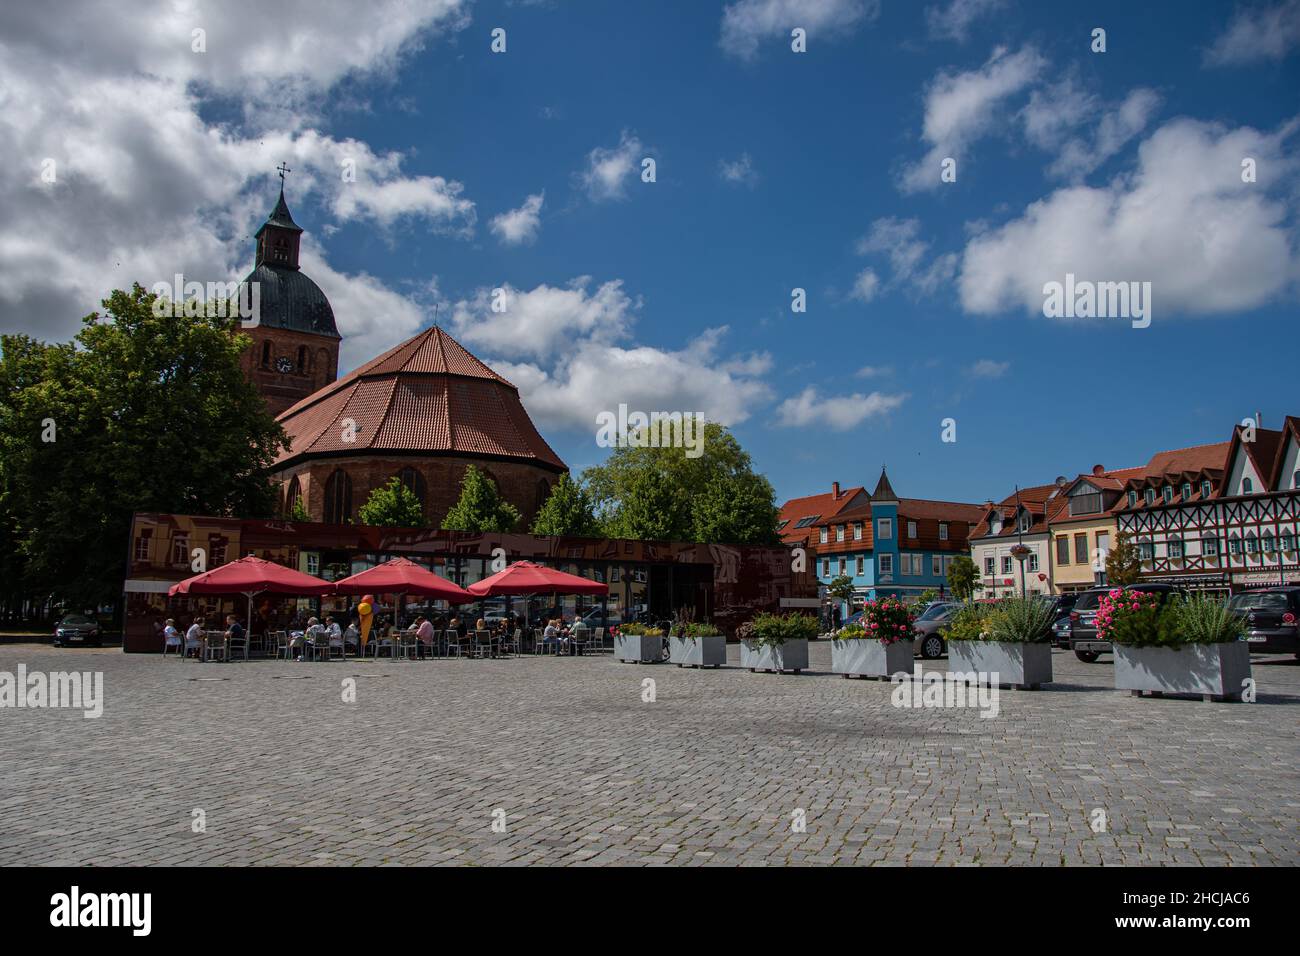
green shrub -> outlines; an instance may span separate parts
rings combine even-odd
[[[1173,619],[1175,633],[1185,643],[1204,644],[1227,643],[1242,639],[1248,630],[1242,617],[1228,610],[1226,601],[1205,595],[1195,595],[1188,600],[1171,600],[1169,609]]]
[[[676,623],[671,630],[671,636],[693,640],[698,637],[715,636],[720,636],[723,632],[712,623]]]
[[[754,617],[751,640],[761,645],[781,645],[788,640],[816,638],[819,630],[816,618],[803,614],[780,614],[765,612]]]
[[[996,605],[986,603],[982,604],[970,603],[960,609],[955,615],[942,635],[946,641],[977,640],[989,640],[989,620],[993,616]]]
[[[1034,643],[1050,641],[1052,636],[1051,629],[1055,616],[1052,602],[1042,600],[1037,597],[1012,597],[1000,601],[987,623],[988,639],[1001,642],[1020,643]]]
[[[620,634],[632,636],[655,636],[660,637],[664,636],[664,630],[655,628],[642,624],[632,622],[621,625],[619,629]]]

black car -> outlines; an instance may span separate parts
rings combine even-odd
[[[1079,593],[1070,615],[1070,647],[1081,661],[1093,664],[1102,653],[1110,653],[1112,649],[1109,642],[1097,639],[1096,618],[1101,598],[1116,589],[1111,587],[1098,587]],[[1122,590],[1162,595],[1161,604],[1172,594],[1183,594],[1182,589],[1166,584],[1139,584],[1127,586]]]
[[[54,646],[81,646],[88,645],[97,647],[102,646],[103,631],[98,621],[93,618],[83,614],[70,613],[65,615],[56,626],[53,642]]]
[[[1244,592],[1233,596],[1229,602],[1227,609],[1244,617],[1247,627],[1247,637],[1252,653],[1293,653],[1300,659],[1300,642],[1297,635],[1297,623],[1300,619],[1300,588],[1277,586]]]

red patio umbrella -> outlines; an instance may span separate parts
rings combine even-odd
[[[249,602],[248,627],[252,627],[252,598],[261,593],[270,593],[296,595],[321,595],[329,593],[333,586],[328,582],[288,567],[253,556],[247,556],[182,581],[169,588],[169,596],[180,594],[245,594]]]
[[[482,596],[545,594],[569,594],[608,595],[608,586],[604,583],[594,581],[546,567],[532,562],[520,561],[512,564],[502,571],[469,586],[467,590],[471,595]]]
[[[402,594],[416,594],[457,604],[466,603],[477,600],[476,596],[414,562],[405,558],[397,558],[335,582],[333,588],[335,592],[345,594],[383,593]]]

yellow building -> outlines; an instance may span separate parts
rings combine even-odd
[[[1144,468],[1135,468],[1107,471],[1099,464],[1090,475],[1080,475],[1063,490],[1069,503],[1054,514],[1049,526],[1050,544],[1051,578],[1056,593],[1078,592],[1104,583],[1105,558],[1115,539],[1117,521],[1113,511],[1123,495],[1124,479],[1142,474]]]

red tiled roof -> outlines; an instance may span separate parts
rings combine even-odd
[[[390,451],[478,455],[523,459],[560,470],[567,468],[537,431],[523,407],[515,387],[484,364],[437,326],[422,332],[292,406],[277,418],[289,436],[292,446],[277,459],[280,466],[305,455],[354,454]],[[355,441],[344,442],[343,419],[355,420]]]
[[[865,488],[859,487],[840,489],[838,497],[830,493],[802,497],[789,500],[781,507],[777,523],[786,522],[779,532],[783,542],[787,544],[797,543],[807,537],[812,529],[812,525],[800,529],[794,526],[802,519],[820,515],[820,523],[837,515],[844,509],[860,494],[864,494]]]
[[[1064,495],[1052,496],[1061,490],[1057,484],[1051,484],[1019,489],[1019,504],[1031,515],[1031,525],[1026,533],[1031,534],[1045,531],[1047,522],[1055,519],[1068,504]],[[1017,533],[1014,519],[1017,511],[1017,494],[1013,493],[995,505],[993,510],[1000,511],[1004,520],[999,536],[1013,536]],[[973,539],[989,536],[989,526],[985,509],[980,506],[981,519],[969,536]]]

